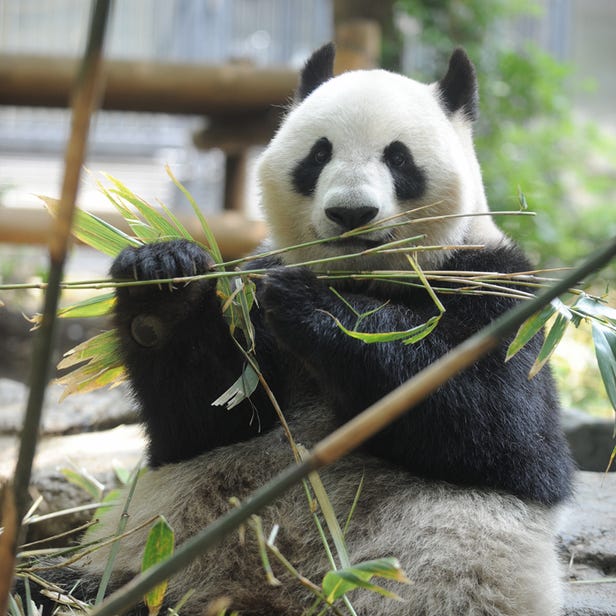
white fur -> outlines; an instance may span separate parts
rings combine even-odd
[[[461,113],[448,117],[438,102],[436,84],[426,85],[383,70],[347,72],[324,83],[290,112],[259,161],[258,171],[263,203],[275,247],[284,247],[337,235],[339,231],[325,215],[325,209],[332,199],[344,198],[348,202],[366,200],[380,209],[374,223],[400,212],[422,208],[408,217],[414,219],[451,214],[485,214],[479,218],[468,217],[422,222],[403,226],[396,230],[396,239],[424,234],[421,245],[446,245],[466,243],[493,243],[504,238],[489,216],[478,163],[474,151],[470,124]],[[389,170],[381,159],[384,148],[395,140],[402,141],[411,150],[415,164],[427,174],[427,190],[420,199],[398,202]],[[320,137],[326,137],[333,143],[333,156],[319,178],[314,196],[307,197],[297,193],[292,186],[292,170]],[[286,253],[283,259],[295,263],[340,253],[343,249],[327,243],[315,247]],[[409,266],[404,257],[380,259],[373,256],[347,264],[354,268],[404,268]],[[438,267],[446,256],[444,251],[420,252],[420,263],[425,267]],[[382,239],[383,234],[374,233],[366,239]]]
[[[362,477],[364,485],[346,537],[351,560],[355,563],[386,556],[398,557],[412,584],[383,583],[403,598],[400,603],[363,590],[351,594],[351,600],[358,614],[366,616],[557,616],[560,599],[559,570],[551,536],[553,513],[539,505],[528,505],[514,497],[488,490],[464,489],[444,483],[424,482],[371,457],[355,454],[320,473],[340,522],[344,524]],[[159,513],[164,515],[177,533],[178,543],[202,529],[230,508],[229,496],[245,497],[293,460],[281,428],[252,441],[215,450],[188,462],[165,466],[140,477],[130,509],[129,529]],[[193,583],[196,591],[183,613],[205,613],[206,604],[218,596],[233,595],[236,607],[270,615],[300,615],[312,601],[311,596],[273,560],[272,565],[283,586],[275,587],[267,585],[253,532],[247,529],[245,537],[234,533],[212,552],[205,554],[169,583],[170,601],[177,602]],[[266,536],[274,524],[281,525],[276,545],[300,572],[318,585],[329,567],[303,488],[297,487],[261,514]],[[125,575],[138,572],[147,529],[123,539],[115,569]],[[309,404],[309,411],[290,427],[309,447],[331,428]],[[104,515],[100,524],[86,536],[86,541],[110,535],[117,526],[120,506]],[[89,572],[100,575],[105,567],[106,551],[101,550],[90,557]]]

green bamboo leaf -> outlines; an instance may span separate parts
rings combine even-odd
[[[334,509],[330,499],[318,473],[314,472],[308,475],[309,480],[333,541],[341,565],[343,569],[351,566],[343,532],[340,526]],[[304,460],[310,458],[310,453],[303,445],[298,445],[297,449],[301,459]]]
[[[408,344],[416,342],[431,332],[436,326],[440,319],[440,315],[432,317],[425,323],[415,327],[403,331],[383,332],[376,333],[368,332],[360,332],[346,328],[337,318],[329,313],[326,313],[333,319],[336,324],[344,333],[353,338],[360,340],[365,343],[370,344],[384,342],[391,342],[401,340]]]
[[[172,555],[174,551],[175,543],[174,531],[162,515],[160,518],[149,532],[142,561],[142,572],[158,564]],[[165,594],[167,589],[168,581],[166,580],[155,587],[144,596],[144,602],[148,608],[149,612],[149,616],[157,616],[162,606]]]
[[[99,520],[106,511],[121,504],[121,498],[123,495],[123,491],[119,488],[110,490],[102,499],[100,506],[96,508],[93,516],[93,520]],[[86,542],[88,539],[89,529],[85,534]]]
[[[256,290],[256,285],[250,280],[237,277],[226,283],[233,287],[231,295],[226,295],[222,289],[218,288],[218,294],[223,301],[222,308],[223,315],[229,326],[232,336],[237,328],[244,332],[246,338],[250,343],[250,349],[254,348],[254,330],[250,316],[250,311],[254,302]]]
[[[129,481],[131,472],[130,469],[120,466],[117,461],[112,462],[112,467],[115,475],[118,481],[123,485],[127,485]]]
[[[590,317],[596,318],[612,324],[616,327],[616,309],[606,304],[601,300],[583,294],[576,302],[574,306],[578,311],[582,312]]]
[[[117,330],[108,330],[87,340],[66,352],[57,367],[63,369],[69,368],[84,361],[100,357],[119,358],[119,340]]]
[[[616,457],[616,445],[613,449],[605,472],[609,472]]]
[[[218,244],[212,231],[196,202],[190,193],[177,179],[174,175],[169,165],[165,165],[165,170],[172,181],[176,186],[184,195],[191,206],[201,225],[206,241],[208,250],[216,263],[222,263],[223,259]]]
[[[506,355],[505,361],[508,361],[528,343],[532,337],[536,335],[545,325],[548,319],[556,312],[557,308],[552,302],[533,315],[521,325],[514,339],[509,346]]]
[[[158,230],[154,229],[148,224],[140,220],[127,220],[128,223],[135,236],[145,243],[151,243],[168,239],[167,237],[162,236]]]
[[[616,333],[611,329],[596,321],[592,323],[592,333],[597,361],[604,385],[609,399],[614,409],[616,410]]]
[[[538,355],[529,373],[529,378],[532,379],[540,371],[551,356],[553,352],[561,341],[572,318],[565,313],[561,311],[556,317],[553,324],[548,332]]]
[[[188,231],[180,221],[166,205],[160,201],[158,201],[161,208],[169,220],[176,228],[178,233],[183,237],[188,240],[195,241],[194,239]]]
[[[233,408],[249,397],[255,390],[259,383],[259,376],[251,365],[248,362],[244,367],[241,376],[218,398],[212,402],[212,405],[219,406],[225,406],[229,410]]]
[[[130,190],[118,179],[108,174],[103,175],[116,187],[108,192],[119,196],[134,207],[148,226],[155,232],[155,239],[167,239],[181,237],[182,236],[169,220],[162,215],[151,205],[146,202]],[[142,222],[138,227],[142,232],[145,230]],[[151,237],[152,233],[147,234]]]
[[[417,332],[412,334],[407,338],[403,340],[403,344],[407,345],[414,344],[429,335],[436,327],[440,321],[443,313],[432,317],[425,323],[417,328]]]
[[[69,482],[85,491],[88,494],[96,501],[100,501],[103,497],[104,489],[104,485],[84,469],[61,468],[60,472]]]
[[[123,249],[128,246],[140,246],[142,242],[132,237],[91,213],[76,208],[74,215],[72,234],[84,243],[109,256],[116,256]],[[53,216],[57,216],[59,201],[52,198],[38,195]]]
[[[114,207],[127,222],[131,220],[137,220],[133,211],[125,204],[120,200],[115,198],[108,189],[100,180],[96,180],[97,187],[100,191],[110,202]]]
[[[104,316],[111,312],[115,301],[115,297],[114,293],[107,293],[64,307],[58,311],[58,317],[67,318],[84,318]]]
[[[247,324],[251,324],[250,313],[256,297],[256,286],[254,282],[248,278],[242,278],[238,277],[236,280],[236,284],[240,286],[240,292],[238,295],[238,301],[244,323]],[[251,339],[254,344],[254,332]]]
[[[396,594],[370,582],[374,576],[386,579],[391,579],[403,583],[411,583],[402,570],[398,560],[394,558],[383,558],[360,563],[348,568],[328,572],[323,579],[322,587],[327,600],[330,604],[355,588],[363,588],[393,599],[400,599]]]
[[[120,365],[113,365],[101,367],[100,365],[88,364],[87,366],[81,367],[74,370],[69,374],[57,379],[57,383],[65,388],[59,400],[62,401],[70,395],[77,393],[85,393],[97,390],[107,386],[115,387],[127,379],[124,367]]]
[[[120,357],[118,336],[116,330],[109,330],[89,339],[76,347],[68,351],[58,365],[58,370],[71,369],[67,374],[59,378],[56,382],[64,387],[61,400],[74,393],[84,393],[109,385],[114,386],[125,380],[125,371]]]

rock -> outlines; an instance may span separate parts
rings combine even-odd
[[[616,474],[578,472],[574,501],[566,512],[559,534],[565,563],[569,563],[567,570],[569,581],[566,590],[566,616],[616,616]]]
[[[32,331],[32,325],[19,310],[12,310],[7,305],[0,310],[0,377],[6,377],[24,382],[28,379],[31,363],[34,333]],[[108,319],[104,318],[80,318],[58,319],[57,328],[56,344],[52,353],[52,365],[55,366],[60,360],[65,352],[87,339],[99,333],[108,327]],[[35,310],[28,310],[31,314]]]
[[[613,437],[614,427],[614,421],[595,417],[577,409],[563,409],[562,416],[562,423],[570,445],[574,459],[580,470],[601,472],[606,470],[612,450],[616,444]]]
[[[52,384],[47,388],[43,412],[41,432],[46,435],[69,434],[109,429],[124,423],[136,423],[137,417],[127,387],[122,385],[113,389],[103,389],[93,392],[70,396],[59,403],[63,390],[59,385]],[[29,389],[21,383],[7,379],[0,379],[0,434],[17,434],[21,429]]]
[[[41,495],[44,499],[35,513],[42,515],[92,503],[93,499],[85,490],[69,482],[61,472],[61,468],[83,469],[104,485],[107,492],[118,484],[113,468],[132,470],[143,457],[145,443],[140,427],[135,425],[117,427],[111,430],[77,435],[44,437],[39,444],[31,480],[31,493],[34,500]],[[28,541],[36,541],[67,532],[92,519],[93,509],[48,519],[28,526]],[[0,480],[12,476],[18,451],[16,441],[13,446],[0,452]]]

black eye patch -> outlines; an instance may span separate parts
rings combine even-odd
[[[333,147],[331,142],[325,137],[321,137],[312,146],[309,153],[300,161],[296,165],[292,172],[292,179],[293,185],[296,191],[305,196],[310,196],[314,193],[319,176],[323,169],[332,158]]]
[[[412,155],[408,147],[403,143],[399,141],[393,141],[384,148],[382,159],[389,169],[393,179],[397,198],[402,201],[412,199],[416,199],[425,193],[426,185],[426,180],[424,172],[416,166]]]

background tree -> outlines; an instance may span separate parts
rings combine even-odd
[[[589,87],[588,83],[573,70],[533,44],[520,42],[512,43],[511,30],[507,28],[515,18],[539,16],[538,3],[524,0],[401,0],[397,7],[416,20],[419,27],[415,43],[433,60],[419,78],[430,80],[438,79],[454,45],[464,46],[476,65],[480,87],[480,119],[476,128],[476,143],[490,205],[495,210],[515,209],[524,200],[538,218],[499,219],[499,223],[530,252],[535,261],[545,266],[572,264],[615,231],[614,199],[616,192],[613,170],[616,160],[616,144],[596,126],[581,122],[576,118],[571,100],[575,88]],[[384,49],[384,60],[394,69],[400,54],[400,47]],[[613,265],[602,276],[603,280],[616,280],[616,269]]]

